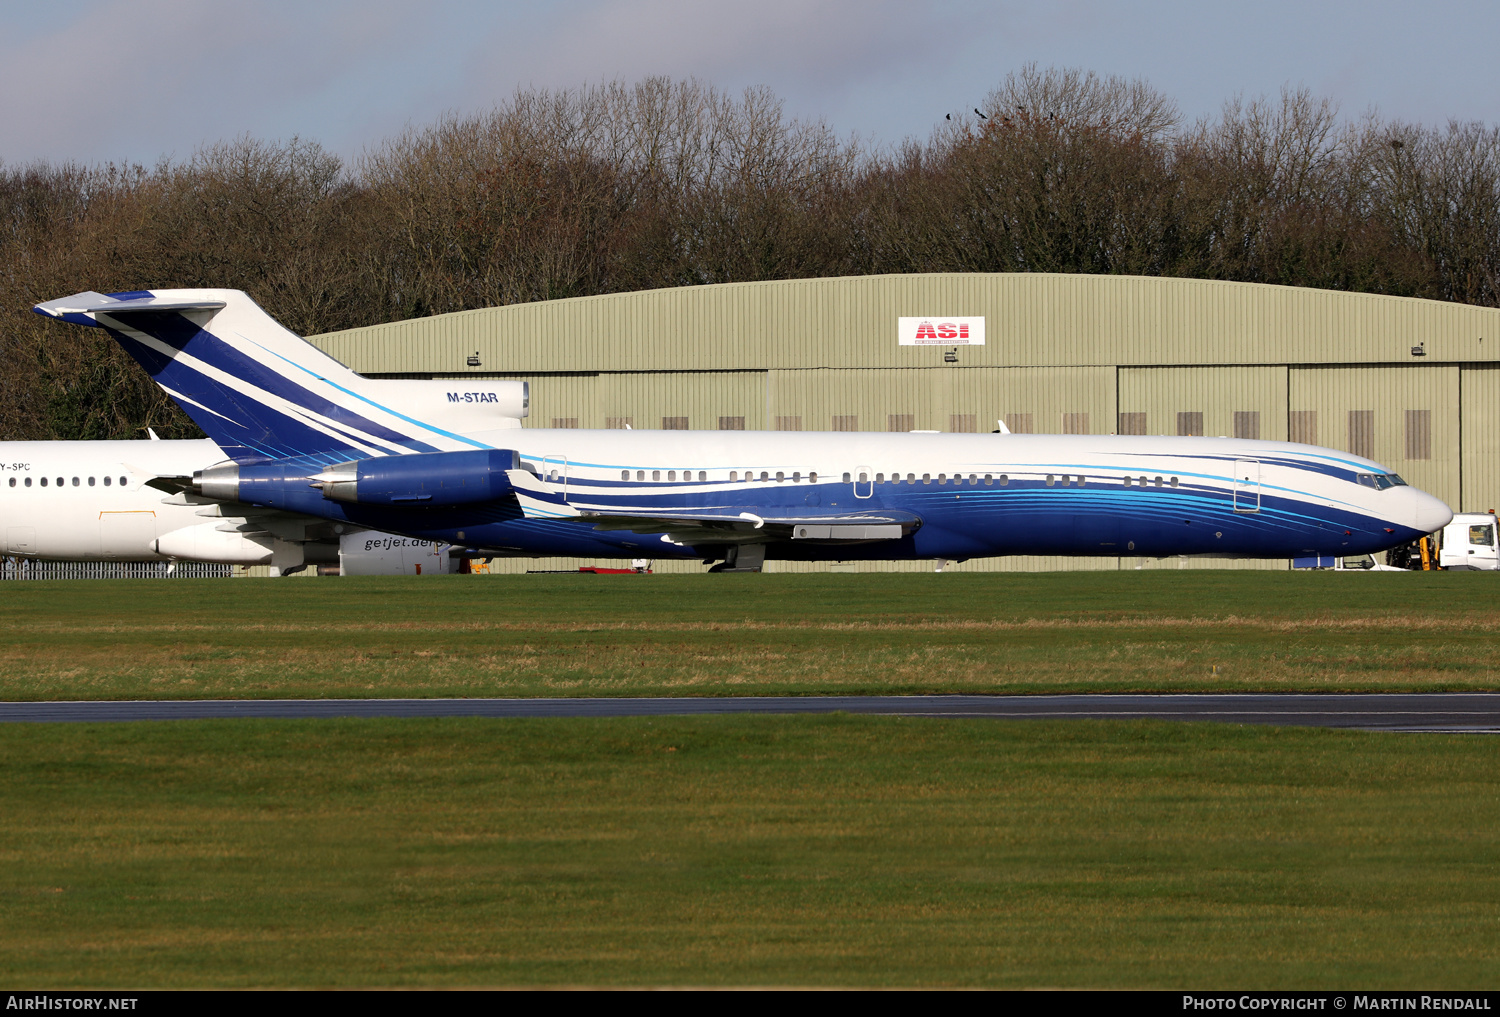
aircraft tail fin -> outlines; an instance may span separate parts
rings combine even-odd
[[[35,313],[106,330],[234,461],[247,462],[305,457],[330,462],[362,457],[490,447],[461,433],[474,420],[462,416],[468,405],[448,394],[457,407],[444,408],[440,389],[454,383],[367,379],[357,374],[279,324],[242,291],[223,289],[182,289],[104,294],[90,291],[35,305]],[[490,427],[517,426],[527,401],[523,382],[465,381],[461,395],[499,419],[484,422]]]

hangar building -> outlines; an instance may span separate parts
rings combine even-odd
[[[1372,457],[1463,512],[1500,507],[1500,310],[1437,301],[1255,284],[1170,278],[1039,274],[928,274],[852,277],[712,285],[558,300],[440,315],[309,337],[318,346],[363,375],[414,378],[504,377],[531,382],[531,427],[714,429],[991,431],[1001,419],[1015,432],[1219,435],[1316,443]],[[984,317],[984,346],[898,346],[898,317]],[[1173,567],[1226,563],[1022,558],[969,562],[966,569]]]

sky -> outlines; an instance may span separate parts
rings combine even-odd
[[[139,162],[186,159],[202,145],[248,135],[268,140],[311,139],[352,161],[385,138],[448,113],[481,113],[523,88],[559,88],[652,75],[695,77],[732,91],[763,84],[781,96],[788,112],[880,146],[927,135],[945,113],[971,109],[1010,72],[1031,63],[1144,79],[1177,101],[1187,120],[1213,116],[1230,96],[1274,95],[1287,84],[1333,99],[1351,119],[1373,109],[1388,118],[1442,125],[1451,119],[1500,122],[1500,62],[1493,54],[1500,12],[1493,0],[1413,3],[1384,0],[1271,0],[1234,4],[1162,2],[906,0],[562,0],[552,3],[409,0],[0,0],[0,164]]]

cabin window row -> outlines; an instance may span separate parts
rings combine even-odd
[[[745,470],[743,476],[744,481],[785,482],[801,483],[805,477],[799,470],[789,474],[784,471],[761,471]],[[636,470],[633,478],[639,482],[645,482],[648,472],[653,483],[662,481],[673,482],[678,481],[678,471]],[[998,479],[992,474],[968,474],[967,481],[970,486],[993,486]],[[904,477],[898,473],[892,474],[876,473],[874,484],[901,484]],[[932,484],[935,477],[928,472],[919,477],[914,473],[907,473],[903,481],[908,484]],[[941,485],[952,483],[957,485],[965,483],[964,475],[956,474],[950,478],[945,472],[936,475],[936,482]],[[736,482],[741,481],[741,471],[729,471],[729,481]],[[681,473],[681,480],[689,482],[693,480],[692,471],[684,469]],[[868,472],[860,472],[857,483],[871,483]],[[808,483],[817,483],[819,475],[814,471],[805,475]],[[621,470],[621,481],[630,481],[632,470]],[[852,473],[842,474],[842,483],[855,483]],[[1008,486],[1009,475],[999,475],[998,480],[999,486]],[[697,481],[706,482],[708,478],[706,471],[697,471]],[[558,479],[554,470],[549,478]]]
[[[634,480],[644,482],[649,471],[651,481],[659,482],[663,480],[663,473],[668,482],[678,482],[678,470],[654,470],[650,471],[642,470],[636,470]],[[693,470],[682,470],[681,475],[682,482],[691,482],[693,478]],[[706,482],[708,478],[707,471],[697,471],[697,481]],[[631,470],[621,470],[621,481],[627,481],[631,480]],[[552,479],[557,479],[555,470],[552,475]],[[781,479],[779,474],[777,479]]]
[[[92,476],[81,478],[76,476],[71,478],[71,486],[76,487],[85,486],[92,487],[96,486],[96,478]],[[27,476],[21,481],[19,485],[28,488],[33,487],[33,477]],[[108,487],[113,486],[114,478],[106,476],[102,478],[102,485]],[[67,478],[57,477],[54,486],[61,487],[67,486]],[[39,486],[44,488],[49,486],[50,478],[42,476],[39,480]],[[18,477],[11,476],[9,480],[9,487],[14,488],[18,486]],[[123,487],[127,486],[127,478],[123,476],[117,479],[119,486]]]
[[[794,471],[789,475],[781,471],[774,472],[766,471],[760,471],[758,475],[754,471],[746,470],[743,475],[745,481],[782,482],[789,480],[794,483],[802,482],[803,476],[800,471]],[[818,474],[814,472],[809,472],[806,479],[810,483],[818,483]],[[739,480],[739,475],[737,471],[730,471],[729,477],[731,482]]]
[[[1008,486],[1010,476],[989,474],[937,474],[923,473],[891,474],[875,473],[873,484],[915,484],[962,485],[966,483],[970,486]],[[744,481],[785,482],[801,483],[805,476],[798,470],[791,473],[747,470],[742,473]],[[1180,482],[1178,476],[1127,476],[1123,477],[1123,486],[1178,488]],[[645,482],[649,473],[651,482],[678,482],[678,470],[635,470],[634,481]],[[1083,475],[1065,475],[1045,475],[1045,486],[1086,486],[1088,478]],[[869,472],[859,472],[857,482],[852,473],[844,472],[842,483],[872,483]],[[693,470],[683,470],[680,477],[683,482],[693,482]],[[810,471],[805,477],[809,483],[818,483],[818,473]],[[741,471],[729,471],[729,481],[741,481]],[[621,470],[621,481],[632,480],[632,470]],[[699,470],[696,479],[700,482],[708,482],[708,472]],[[551,471],[549,479],[558,480],[558,471]]]
[[[913,473],[902,474],[893,472],[889,477],[883,473],[875,473],[873,482],[877,484],[889,483],[914,485],[918,483],[930,485],[935,481],[931,473],[924,473],[919,477]],[[998,478],[992,474],[968,474],[967,483],[971,486],[982,484],[986,486],[993,486]],[[955,485],[961,485],[966,482],[963,474],[955,474],[950,477],[945,473],[938,473],[935,478],[938,485],[945,485],[951,482]],[[858,483],[870,483],[870,474],[861,471],[858,475]],[[998,481],[1001,486],[1009,485],[1008,475],[1000,475]],[[851,482],[851,474],[847,473],[842,475],[845,483]]]
[[[649,473],[651,482],[677,482],[679,478],[679,470],[635,470],[634,479],[638,482],[645,482]],[[785,471],[760,471],[758,477],[760,481],[773,482],[784,482],[788,480],[795,483],[803,482],[804,476],[799,470],[788,475]],[[692,482],[694,478],[692,470],[682,470],[681,477],[682,482]],[[753,481],[757,479],[755,471],[747,470],[743,474],[744,480]],[[697,474],[697,482],[708,482],[708,472],[699,470]],[[740,471],[729,471],[729,481],[738,482],[741,476]],[[806,476],[806,480],[811,483],[818,483],[818,474],[810,471]],[[621,481],[630,481],[632,471],[626,469],[621,471]],[[553,471],[550,479],[557,480],[557,473]]]

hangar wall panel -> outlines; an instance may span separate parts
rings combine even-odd
[[[592,374],[554,375],[544,378],[523,378],[530,383],[530,413],[525,422],[526,426],[541,428],[556,426],[572,426],[582,428],[605,427],[602,420],[597,421],[593,408],[597,403],[600,378]],[[556,424],[557,419],[574,419],[574,424]]]
[[[984,315],[988,344],[964,349],[965,366],[1171,365],[1410,362],[1410,347],[1424,342],[1430,359],[1500,362],[1500,310],[1425,300],[1243,283],[1183,279],[1036,274],[935,274],[855,277],[698,286],[504,306],[373,326],[314,337],[320,347],[359,372],[382,374],[796,369],[942,366],[940,347],[898,347],[895,332],[897,316]],[[465,358],[477,352],[482,366],[466,369]]]
[[[632,426],[637,429],[660,429],[665,418],[673,418],[682,429],[705,430],[719,429],[720,417],[742,418],[745,430],[762,427],[765,402],[765,374],[761,372],[730,372],[695,374],[679,372],[625,373],[601,375],[590,419],[598,421],[590,426],[607,427],[611,418],[633,418]],[[545,389],[550,380],[543,375],[534,382],[534,390]]]
[[[1024,418],[1036,433],[1112,433],[1115,416],[1115,372],[1107,368],[993,368],[964,370],[940,369],[914,371],[813,369],[764,372],[651,372],[509,375],[530,382],[532,406],[526,427],[572,426],[598,429],[628,422],[636,429],[657,429],[665,417],[686,418],[689,430],[717,430],[723,418],[742,419],[744,430],[773,429],[796,420],[796,429],[887,431],[898,417],[911,429],[992,431],[998,419]]]
[[[1136,420],[1145,429],[1127,433],[1176,435],[1193,431],[1179,431],[1179,414],[1201,414],[1201,435],[1287,440],[1288,370],[1285,366],[1122,368],[1119,372],[1120,414],[1144,414],[1144,421]]]
[[[1110,433],[1114,416],[1114,372],[1107,368],[980,368],[960,370],[950,368],[906,371],[824,369],[770,372],[770,417],[800,417],[802,430],[843,430],[880,431],[904,429],[990,432],[998,419],[1026,416],[1035,431],[1058,433],[1071,423],[1081,433]],[[902,422],[893,427],[893,417]]]
[[[1486,511],[1500,507],[1500,366],[1469,366],[1460,371],[1463,488],[1461,502],[1451,503],[1457,511]]]
[[[742,419],[744,429],[763,429],[765,398],[765,372],[628,372],[607,374],[526,374],[505,376],[530,383],[531,411],[524,423],[529,427],[573,426],[586,429],[630,426],[635,429],[661,429],[664,418],[686,419],[686,429],[711,430],[720,427],[720,417]],[[573,421],[555,425],[554,421]]]
[[[1351,368],[1292,368],[1290,374],[1290,410],[1316,413],[1316,444],[1369,456],[1403,476],[1409,482],[1456,506],[1460,500],[1459,367],[1453,366]],[[1411,428],[1410,412],[1428,412],[1429,458],[1408,457],[1408,432]],[[1368,439],[1369,449],[1358,447]]]
[[[979,369],[951,374],[949,404],[957,412],[976,414],[980,431],[994,430],[996,420],[1029,416],[1033,433],[1073,433],[1110,434],[1115,429],[1115,372],[1111,367],[1096,367]],[[947,421],[935,421],[933,426],[949,431]]]

